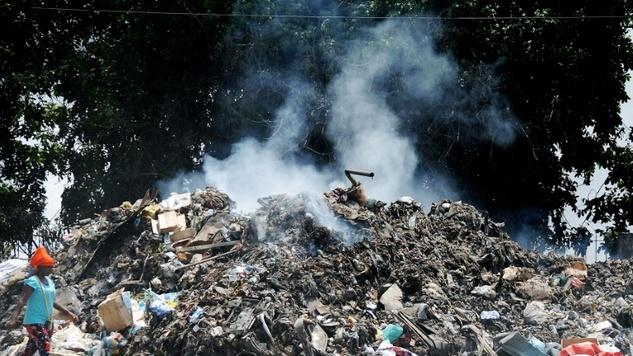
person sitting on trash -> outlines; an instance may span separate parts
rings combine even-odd
[[[28,278],[24,280],[24,284],[22,297],[15,310],[9,322],[9,327],[13,328],[18,326],[18,317],[26,304],[26,310],[22,324],[28,333],[29,339],[23,355],[32,356],[37,350],[40,356],[48,356],[52,349],[51,337],[53,332],[53,308],[67,315],[73,322],[77,322],[78,317],[63,306],[55,302],[56,292],[54,282],[49,276],[55,264],[54,259],[50,256],[45,248],[40,245],[35,251],[31,258],[30,263],[34,270],[34,274]]]

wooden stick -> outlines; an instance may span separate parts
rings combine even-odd
[[[175,268],[174,271],[176,271],[187,268],[202,264],[216,259],[222,257],[230,255],[238,251],[232,250],[227,252],[223,253],[210,257],[207,258],[197,262]]]
[[[186,252],[201,251],[208,250],[216,248],[231,246],[237,245],[238,244],[242,242],[238,240],[235,241],[230,241],[212,244],[208,244],[200,245],[185,247],[178,247],[176,248],[176,252]]]

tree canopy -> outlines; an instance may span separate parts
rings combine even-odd
[[[446,20],[429,20],[435,49],[457,63],[456,84],[477,94],[465,102],[446,97],[447,105],[459,105],[464,114],[479,120],[493,101],[505,108],[516,124],[516,137],[506,144],[498,144],[493,136],[483,138],[469,133],[450,111],[424,112],[396,86],[385,95],[391,104],[407,100],[409,110],[398,113],[406,122],[429,169],[455,178],[460,196],[488,210],[496,218],[547,229],[553,226],[552,235],[563,239],[570,231],[562,218],[563,209],[578,199],[572,174],[589,180],[598,166],[610,169],[604,193],[588,202],[584,213],[594,220],[613,225],[615,233],[633,225],[632,147],[617,142],[623,131],[620,104],[628,99],[624,87],[633,64],[633,47],[628,32],[633,5],[626,0],[557,2],[488,0],[399,2],[368,0],[354,3],[335,1],[156,1],[124,0],[83,3],[57,0],[55,7],[87,11],[43,10],[49,2],[32,1],[0,6],[0,173],[0,231],[6,247],[32,239],[34,231],[46,224],[44,182],[48,173],[71,178],[63,194],[62,220],[66,225],[132,197],[140,197],[147,187],[178,172],[199,169],[205,153],[226,157],[230,145],[247,133],[264,138],[271,130],[270,117],[283,101],[285,83],[290,69],[308,79],[318,92],[309,135],[302,149],[320,163],[335,160],[331,143],[323,134],[331,104],[327,88],[339,68],[336,62],[348,43],[367,27],[385,21],[381,17],[429,14]],[[252,15],[285,14],[334,15],[338,17],[196,16],[187,14],[239,14]],[[173,13],[161,14],[95,11],[102,9]],[[420,124],[420,114],[433,117]],[[457,19],[464,17],[487,18],[480,20]]]

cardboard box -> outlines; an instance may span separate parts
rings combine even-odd
[[[133,325],[133,320],[130,297],[128,292],[124,292],[124,288],[117,291],[111,294],[102,302],[98,306],[98,315],[102,321],[107,331],[118,331],[124,329]]]

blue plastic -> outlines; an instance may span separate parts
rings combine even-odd
[[[398,339],[402,336],[404,330],[403,330],[402,326],[395,324],[388,324],[386,327],[381,330],[382,335],[384,339],[392,343]]]

